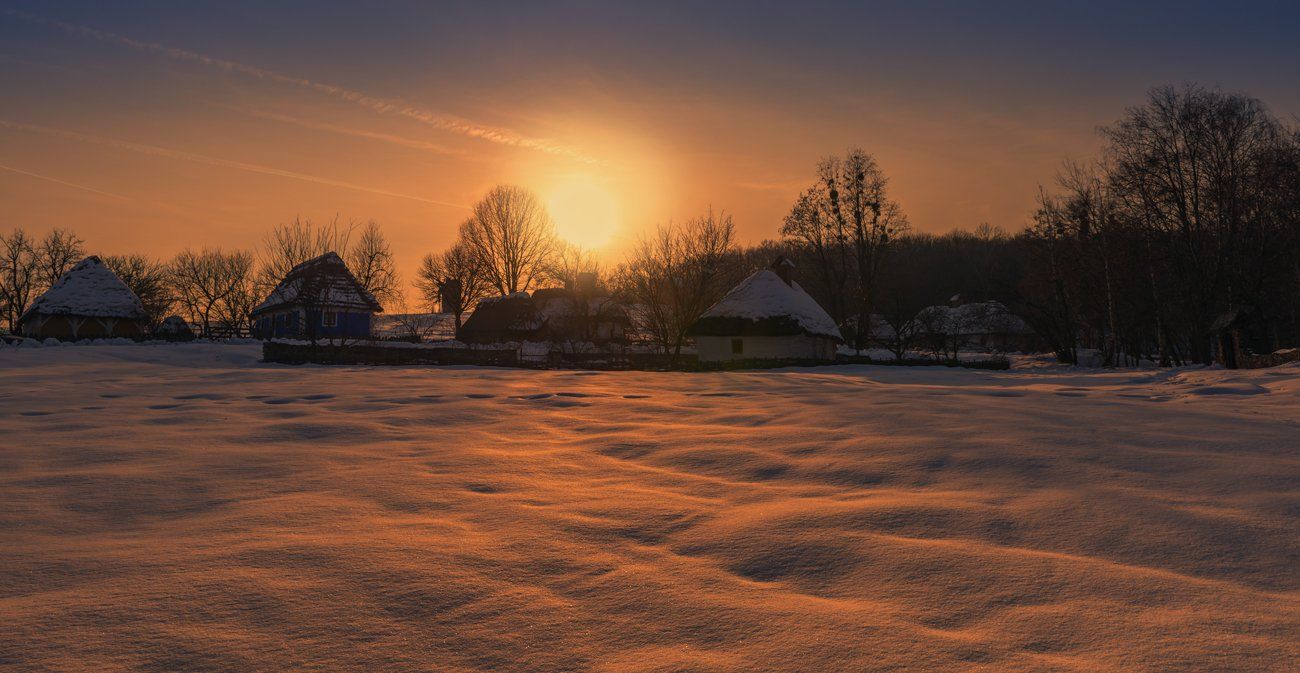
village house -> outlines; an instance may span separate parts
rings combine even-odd
[[[958,295],[951,298],[948,305],[934,305],[921,310],[913,321],[916,335],[922,343],[947,342],[947,347],[955,350],[965,348],[987,351],[998,351],[1005,352],[1034,350],[1040,346],[1037,334],[1024,320],[1014,314],[1002,303],[995,301],[966,302]]]
[[[375,297],[364,288],[336,253],[329,252],[294,267],[261,304],[254,308],[250,315],[254,324],[254,334],[260,338],[331,339],[370,339],[372,316],[384,310]]]
[[[161,341],[184,342],[193,341],[197,336],[187,321],[180,316],[172,315],[162,320],[153,332],[153,338]]]
[[[700,362],[771,359],[776,360],[835,360],[837,346],[844,341],[834,321],[818,303],[794,281],[795,264],[785,256],[779,256],[768,269],[757,271],[740,283],[709,309],[688,329],[688,335],[694,337]]]
[[[134,292],[95,255],[81,261],[55,282],[53,286],[34,301],[19,319],[19,332],[24,336],[40,339],[51,338],[72,341],[83,339],[124,337],[138,340],[144,337],[147,314],[141,302]]]
[[[582,277],[572,288],[540,288],[531,294],[523,292],[480,300],[474,311],[460,328],[457,338],[463,342],[480,344],[501,343],[543,342],[564,345],[581,344],[595,346],[625,342],[630,320],[623,305],[597,286],[593,277]]]

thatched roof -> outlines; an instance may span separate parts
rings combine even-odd
[[[80,262],[55,282],[53,286],[34,301],[19,319],[23,321],[34,315],[58,315],[139,320],[147,318],[147,314],[141,302],[134,292],[96,256],[90,256]]]
[[[841,343],[843,339],[834,322],[821,306],[796,283],[792,280],[788,282],[771,269],[763,269],[749,276],[709,309],[687,330],[690,336],[789,336],[802,334],[830,338]]]
[[[374,296],[365,289],[351,272],[344,261],[335,252],[329,252],[293,267],[269,296],[250,313],[254,316],[283,307],[310,304],[338,309],[379,312],[384,310]]]
[[[916,319],[918,332],[927,333],[939,333],[957,335],[1002,334],[1007,335],[1021,334],[1026,335],[1034,334],[1034,330],[1022,319],[1014,314],[1004,305],[996,301],[969,302],[958,306],[937,305],[926,308],[919,312]]]
[[[466,342],[493,343],[524,340],[530,337],[541,326],[532,299],[527,292],[519,292],[509,295],[482,299],[477,304],[473,312],[461,327],[458,333],[458,339]]]

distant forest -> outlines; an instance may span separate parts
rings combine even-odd
[[[1033,327],[1061,362],[1077,363],[1081,349],[1098,349],[1105,364],[1119,366],[1150,359],[1164,366],[1214,361],[1216,334],[1231,328],[1248,350],[1259,353],[1300,345],[1300,130],[1275,118],[1257,98],[1193,85],[1152,89],[1146,101],[1101,130],[1102,148],[1094,162],[1064,165],[1054,185],[1041,190],[1031,225],[1015,233],[987,225],[941,235],[912,232],[902,207],[889,197],[887,176],[870,154],[858,148],[823,160],[785,218],[778,238],[751,246],[738,245],[731,217],[720,211],[651,231],[617,264],[600,264],[591,253],[557,240],[548,214],[533,193],[511,185],[494,188],[475,207],[450,248],[425,256],[412,281],[421,305],[408,307],[383,229],[375,222],[319,225],[301,221],[276,226],[254,250],[185,250],[168,262],[137,255],[108,256],[104,261],[136,291],[156,321],[177,312],[207,333],[215,326],[247,327],[248,312],[294,264],[331,250],[341,253],[359,279],[392,312],[439,310],[447,302],[461,315],[479,299],[552,285],[574,285],[579,274],[591,273],[616,296],[639,307],[636,326],[642,338],[668,352],[680,351],[689,324],[741,278],[783,253],[796,261],[801,283],[834,317],[849,345],[864,349],[883,322],[899,353],[921,332],[921,309],[959,296],[963,301],[998,300]],[[0,320],[11,328],[32,300],[84,255],[84,243],[70,230],[57,230],[38,240],[17,229],[0,236]]]

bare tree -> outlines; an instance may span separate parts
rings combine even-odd
[[[579,278],[585,274],[590,274],[599,283],[603,274],[603,269],[592,252],[578,245],[564,242],[560,242],[556,246],[555,252],[552,256],[546,275],[549,279],[571,289],[578,285]]]
[[[36,250],[39,260],[39,281],[43,287],[50,287],[79,261],[85,257],[84,242],[73,231],[55,228],[42,241]]]
[[[342,226],[337,217],[328,224],[318,225],[309,220],[296,218],[293,222],[276,225],[264,238],[258,256],[259,268],[255,280],[260,293],[268,293],[278,285],[295,266],[329,252],[335,252],[346,259],[352,235],[357,226],[354,221]]]
[[[710,210],[707,215],[692,220],[680,227],[660,226],[654,235],[642,239],[619,270],[617,282],[620,292],[631,305],[632,318],[637,328],[649,334],[664,352],[678,359],[689,327],[738,280],[740,269],[735,241],[734,225],[730,216]]]
[[[461,227],[460,237],[477,259],[490,285],[502,295],[530,290],[545,274],[555,248],[554,227],[550,216],[535,194],[521,187],[502,185],[494,188],[474,206],[472,217]]]
[[[801,196],[786,219],[782,232],[786,237],[803,245],[813,256],[817,289],[836,322],[847,328],[855,349],[865,349],[870,333],[870,320],[874,288],[889,242],[909,226],[898,204],[887,197],[887,179],[872,156],[860,149],[852,149],[843,157],[826,157],[818,167],[818,183]]]
[[[39,281],[39,264],[40,260],[35,243],[21,228],[16,228],[8,236],[0,235],[0,307],[10,330],[16,332],[18,328],[18,321],[34,297]]]
[[[180,253],[170,265],[170,272],[178,302],[188,312],[190,321],[200,325],[205,336],[212,334],[212,326],[217,321],[234,319],[239,324],[240,305],[251,291],[254,258],[252,254],[244,251],[227,252],[206,248],[197,253],[187,249]]]
[[[438,255],[426,254],[416,275],[415,285],[427,307],[431,310],[436,305],[443,311],[455,314],[456,328],[460,327],[463,314],[473,309],[478,300],[488,295],[491,289],[477,256],[462,242],[458,242],[446,251]]]
[[[231,260],[230,274],[237,277],[232,279],[232,290],[217,305],[216,317],[221,324],[240,333],[245,333],[252,330],[251,311],[265,298],[258,289],[256,283],[252,255],[248,253],[241,253],[247,256],[247,268],[241,268],[242,260]]]
[[[1191,85],[1153,89],[1145,105],[1129,109],[1120,121],[1104,130],[1109,142],[1106,155],[1114,167],[1109,176],[1112,193],[1135,221],[1164,240],[1185,301],[1179,309],[1188,323],[1186,332],[1193,360],[1209,363],[1214,355],[1209,334],[1216,315],[1255,304],[1274,270],[1287,267],[1291,252],[1285,242],[1295,232],[1295,220],[1277,200],[1296,171],[1284,128],[1256,98]]]
[[[347,246],[345,251],[338,251],[344,258],[349,268],[360,284],[382,304],[387,303],[395,304],[401,299],[400,278],[395,265],[390,245],[377,222],[371,220],[361,227],[360,234],[353,245]]]
[[[141,254],[103,256],[102,261],[111,270],[132,290],[141,301],[148,316],[149,326],[154,327],[171,314],[176,302],[167,265]]]

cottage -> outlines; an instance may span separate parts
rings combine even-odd
[[[937,305],[928,307],[919,312],[914,321],[916,335],[922,342],[943,350],[955,351],[964,348],[997,351],[1034,351],[1038,345],[1037,334],[1019,317],[1014,314],[1004,305],[997,301],[963,302],[959,295],[950,300],[950,305]]]
[[[588,282],[579,284],[574,288],[550,288],[537,290],[532,297],[540,324],[541,335],[544,341],[597,344],[620,343],[626,341],[626,335],[631,326],[630,318],[623,304],[601,289],[596,288],[594,277]]]
[[[185,319],[175,314],[164,319],[153,331],[153,338],[161,341],[184,342],[193,341],[196,337],[194,331]]]
[[[594,276],[580,279],[574,287],[538,289],[531,294],[523,292],[480,300],[474,311],[461,327],[457,339],[469,343],[504,343],[539,342],[600,345],[625,342],[630,320],[622,304],[597,287]]]
[[[72,341],[89,338],[115,338],[120,337],[139,339],[143,337],[147,314],[141,302],[134,292],[95,255],[81,261],[65,274],[47,291],[34,301],[19,319],[19,331],[24,336],[41,339],[52,338]]]
[[[695,340],[700,361],[711,362],[764,359],[787,360],[834,360],[837,346],[843,339],[835,323],[821,306],[794,281],[794,263],[781,255],[772,265],[749,276],[704,313],[687,331]]]
[[[370,339],[372,317],[383,310],[376,298],[363,287],[336,253],[329,252],[294,267],[264,301],[251,311],[255,334],[261,338],[343,339]]]

